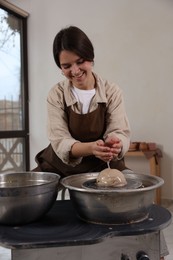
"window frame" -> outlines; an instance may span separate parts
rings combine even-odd
[[[28,14],[24,11],[19,8],[18,8],[11,4],[4,1],[3,0],[1,4],[0,2],[0,8],[17,17],[21,20],[22,24],[21,45],[21,78],[21,86],[22,102],[22,107],[24,119],[23,120],[23,130],[14,130],[0,131],[0,139],[17,138],[23,138],[24,142],[23,141],[24,149],[24,159],[25,157],[24,165],[27,172],[30,168],[30,148],[29,144],[30,140],[29,136],[29,106],[28,75],[28,55],[27,48],[28,50],[27,41],[27,18]]]

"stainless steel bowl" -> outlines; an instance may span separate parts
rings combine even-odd
[[[21,172],[19,173],[1,173],[0,176],[0,224],[15,225],[19,225],[28,223],[34,221],[38,219],[50,210],[57,197],[58,191],[58,187],[60,176],[56,174],[47,172]]]
[[[155,197],[155,193],[156,189],[160,187],[164,182],[162,178],[154,176],[142,174],[132,173],[124,173],[125,177],[130,180],[141,182],[142,186],[138,188],[132,189],[121,188],[117,189],[100,189],[100,187],[97,189],[87,188],[83,185],[86,181],[91,180],[95,180],[99,173],[84,173],[82,174],[72,175],[65,178],[61,180],[62,185],[69,190],[70,198],[73,204],[75,209],[78,216],[85,221],[93,223],[102,224],[125,224],[142,221],[148,217],[149,209],[153,203]]]

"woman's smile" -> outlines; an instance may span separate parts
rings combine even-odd
[[[84,74],[84,71],[79,71],[78,73],[72,74],[72,77],[76,79],[80,79]]]

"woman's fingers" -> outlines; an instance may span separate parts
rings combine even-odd
[[[98,158],[106,162],[111,160],[117,158],[119,154],[120,153],[122,148],[122,144],[121,140],[118,139],[114,140],[114,141],[112,145],[108,144],[102,140],[99,140],[94,143],[93,150],[93,154]]]

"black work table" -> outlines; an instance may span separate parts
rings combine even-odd
[[[84,222],[77,217],[71,202],[72,201],[66,200],[64,201],[56,201],[52,208],[43,218],[36,222],[21,226],[8,226],[0,225],[0,242],[1,246],[12,249],[42,248],[45,247],[58,247],[82,245],[87,245],[99,243],[108,237],[119,236],[130,236],[148,233],[163,229],[169,225],[171,221],[171,215],[169,211],[157,205],[153,205],[150,210],[148,219],[138,223],[123,225],[99,225]]]

